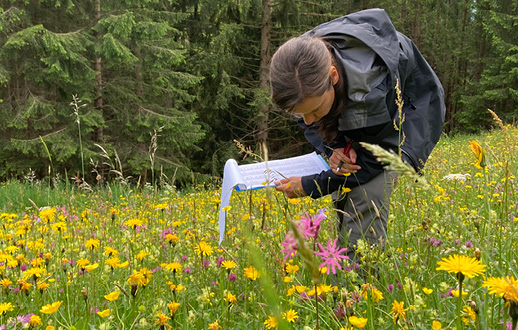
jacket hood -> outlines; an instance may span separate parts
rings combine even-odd
[[[381,9],[369,9],[350,14],[322,24],[307,32],[306,36],[322,37],[327,40],[332,41],[338,44],[345,42],[344,34],[356,38],[361,41],[378,54],[385,63],[390,72],[396,71],[398,67],[399,49],[399,43],[396,30],[385,10]]]

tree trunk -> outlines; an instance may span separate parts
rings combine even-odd
[[[260,67],[259,71],[260,89],[263,91],[268,89],[269,85],[269,67],[271,60],[270,42],[271,38],[271,0],[262,0],[263,9],[263,13],[261,29],[261,44]],[[268,123],[270,106],[265,104],[262,108],[262,118],[259,124],[259,131],[257,137],[259,145],[264,143],[267,148],[268,132]]]
[[[412,28],[412,34],[413,38],[412,38],[418,49],[422,48],[423,41],[422,30],[422,20],[424,16],[423,11],[423,5],[421,1],[419,1],[417,10],[418,10],[417,14],[415,15],[414,16]]]
[[[98,46],[95,52],[94,69],[98,73],[95,77],[95,92],[94,107],[103,119],[104,117],[103,100],[102,65],[101,48],[102,40],[102,36],[100,32],[94,29],[94,34],[95,42]],[[97,25],[101,18],[101,0],[95,0],[94,26]],[[101,124],[96,127],[96,139],[98,143],[102,144],[104,140],[104,132],[103,125],[105,124]],[[100,166],[98,173],[101,176],[97,183],[106,182],[106,178],[105,177],[106,173],[105,166]]]
[[[94,65],[94,69],[97,73],[95,80],[96,81],[95,94],[94,107],[103,118],[103,99],[102,92],[103,94],[102,77],[102,60],[101,55],[99,49],[95,55]],[[95,0],[95,15],[94,26],[96,26],[101,18],[101,0]],[[102,144],[104,137],[103,126],[99,125],[97,128],[97,141]],[[97,45],[101,45],[101,33],[95,30],[94,35]]]

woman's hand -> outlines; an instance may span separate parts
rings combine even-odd
[[[332,170],[336,175],[344,175],[348,173],[355,173],[362,168],[355,164],[357,156],[356,152],[353,148],[349,150],[349,157],[344,154],[344,148],[338,148],[334,150],[329,160],[329,163]],[[341,160],[343,163],[338,172],[337,170],[338,166]]]
[[[292,177],[280,180],[273,183],[279,186],[274,187],[278,191],[282,191],[289,198],[295,198],[302,197],[307,195],[302,186],[301,181],[301,177]]]

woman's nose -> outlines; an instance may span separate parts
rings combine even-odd
[[[304,115],[304,121],[306,125],[311,125],[315,120],[315,116],[311,114],[308,114]]]

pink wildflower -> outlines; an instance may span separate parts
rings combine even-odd
[[[347,251],[347,248],[340,248],[336,246],[337,242],[336,238],[331,246],[332,239],[330,239],[327,245],[327,249],[323,247],[320,243],[316,243],[321,252],[314,252],[315,255],[320,255],[323,261],[323,263],[318,267],[321,268],[327,265],[327,275],[331,270],[333,274],[336,274],[336,267],[341,270],[342,268],[340,264],[342,259],[349,259],[348,256],[342,255],[343,252]]]
[[[280,243],[285,247],[279,251],[285,253],[285,255],[282,262],[286,262],[287,259],[292,259],[296,253],[298,246],[295,237],[294,237],[292,232],[288,232],[285,237],[285,241]]]
[[[324,213],[324,210],[320,210],[318,215],[310,216],[306,211],[306,215],[301,218],[299,229],[303,234],[306,240],[310,237],[317,238],[321,228],[320,224],[326,217]]]

